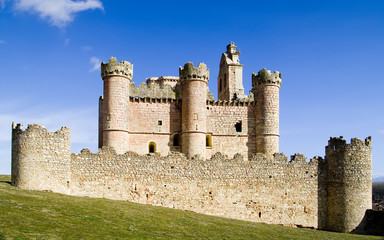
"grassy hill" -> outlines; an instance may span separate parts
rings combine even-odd
[[[81,197],[76,197],[47,192],[20,190],[9,185],[10,176],[0,176],[0,239],[243,239],[383,239],[378,237],[336,233],[306,229],[302,229],[248,222],[203,215],[190,212],[146,205],[137,204],[124,201],[119,201]]]

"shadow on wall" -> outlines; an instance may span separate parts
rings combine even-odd
[[[369,210],[366,210],[365,215],[362,221],[361,222],[351,233],[357,234],[372,235],[380,236],[384,236],[384,211],[376,211],[371,209],[367,209]]]
[[[248,121],[248,140],[247,144],[248,152],[248,158],[249,158],[256,153],[256,149],[255,130],[255,122],[254,118],[255,118],[254,106],[250,107],[248,107],[247,115]],[[252,119],[254,120],[251,120]]]
[[[326,174],[326,168],[325,163],[323,159],[319,159],[318,168],[318,175],[317,173],[318,184],[318,229],[325,230],[326,230],[327,226],[327,221],[326,223],[327,215],[327,203]]]

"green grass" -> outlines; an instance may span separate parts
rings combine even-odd
[[[190,212],[120,201],[70,196],[48,192],[20,190],[9,185],[10,176],[0,176],[0,239],[243,239],[384,239],[377,237],[336,233],[306,229],[302,229],[241,221],[198,214]]]

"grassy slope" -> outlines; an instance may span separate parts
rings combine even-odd
[[[382,239],[375,237],[343,234],[312,230],[292,228],[280,226],[247,222],[204,215],[183,211],[119,201],[68,196],[49,192],[32,191],[20,190],[9,185],[10,176],[0,176],[0,239]]]

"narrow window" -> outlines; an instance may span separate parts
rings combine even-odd
[[[180,138],[180,134],[175,134],[173,138],[173,146],[181,146],[180,141],[181,143]]]
[[[158,126],[162,126],[162,120],[158,120]]]
[[[154,142],[150,142],[149,145],[149,153],[155,153],[156,151],[156,143]]]
[[[222,80],[220,77],[219,82],[219,94],[222,90]]]
[[[212,136],[208,134],[207,136],[206,134],[206,147],[212,147]]]
[[[227,80],[226,73],[224,75],[224,90],[226,88],[226,84]]]
[[[239,122],[236,122],[235,126],[236,132],[242,132],[242,121],[237,121]]]
[[[194,113],[194,120],[198,120],[198,113]]]

